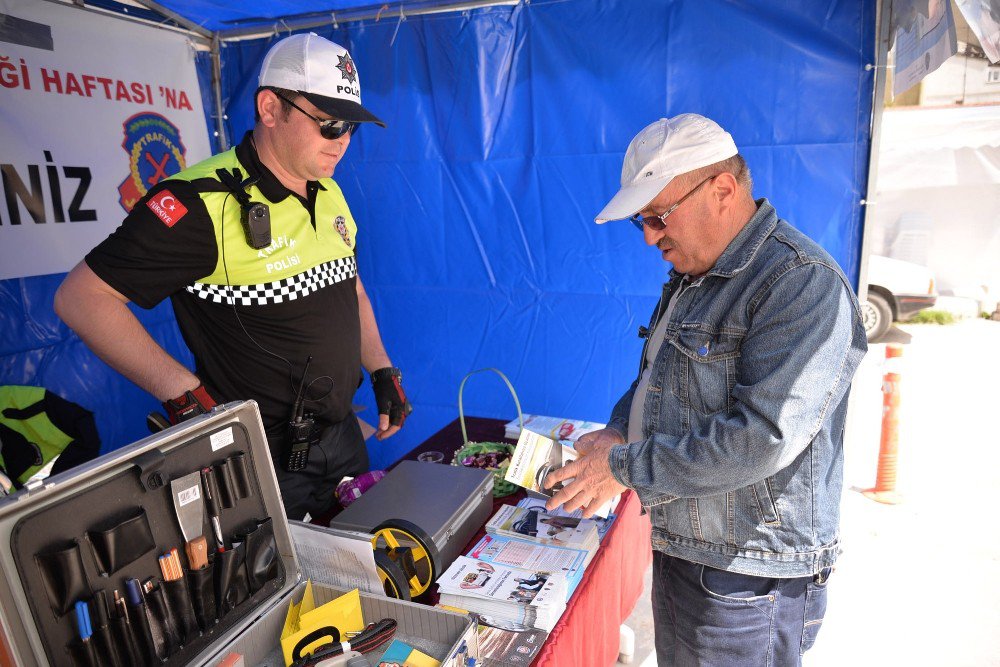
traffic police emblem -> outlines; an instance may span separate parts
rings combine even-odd
[[[344,216],[337,216],[334,222],[334,226],[341,237],[349,248],[352,247],[352,242],[349,231],[346,225],[346,220]]]
[[[177,173],[185,168],[185,148],[180,138],[179,129],[159,113],[143,112],[132,116],[123,123],[124,140],[121,146],[129,156],[129,175],[119,186],[120,197],[119,202],[126,212],[130,212],[136,203],[156,184],[169,176]]]

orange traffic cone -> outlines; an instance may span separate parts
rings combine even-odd
[[[880,447],[875,487],[862,491],[866,497],[885,504],[899,504],[903,499],[896,491],[898,448],[898,435],[901,376],[899,370],[903,349],[900,344],[887,344],[886,349],[886,371],[883,378],[883,412]]]

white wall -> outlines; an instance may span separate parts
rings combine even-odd
[[[970,105],[975,104],[1000,104],[1000,65],[992,65],[985,59],[957,55],[948,59],[936,70],[928,74],[921,83],[921,106],[938,106],[958,104]]]

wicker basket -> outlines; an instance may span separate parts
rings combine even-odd
[[[495,372],[504,381],[511,393],[517,409],[519,423],[523,427],[523,418],[518,398],[513,386],[502,372],[495,368],[486,368],[473,371],[466,375],[460,384],[458,400],[459,415],[464,445],[456,452],[451,465],[466,465],[462,462],[468,457],[486,453],[496,453],[507,454],[508,458],[506,463],[494,468],[482,468],[492,472],[494,477],[493,496],[497,498],[510,495],[520,488],[504,479],[507,471],[510,458],[514,451],[515,446],[509,443],[499,442],[469,442],[463,408],[463,391],[467,380],[474,374],[486,371]]]

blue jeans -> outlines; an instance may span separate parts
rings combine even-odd
[[[652,599],[658,667],[719,666],[775,666],[800,665],[802,655],[814,642],[826,610],[826,588],[830,572],[828,567],[816,576],[775,579],[727,572],[670,556],[654,550]]]

